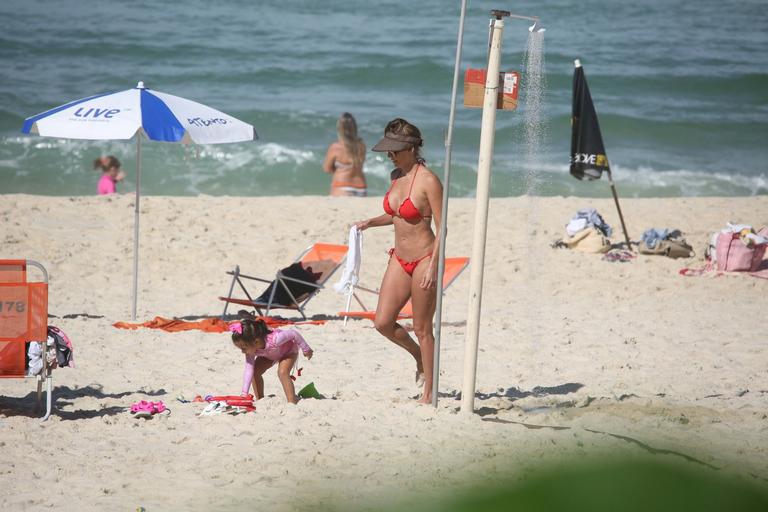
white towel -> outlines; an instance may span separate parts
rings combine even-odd
[[[36,342],[31,342],[29,346],[27,353],[29,359],[29,363],[28,367],[27,376],[31,376],[38,375],[42,371],[43,365],[43,361],[42,359],[43,355],[40,343]]]
[[[358,283],[362,256],[362,242],[363,236],[361,231],[354,225],[350,229],[349,235],[348,250],[344,269],[340,280],[334,285],[334,289],[341,294],[351,294],[355,285]]]
[[[595,208],[580,209],[573,218],[569,222],[566,227],[566,233],[572,238],[575,234],[589,226],[593,226],[599,229],[606,237],[610,237],[612,234],[612,229],[604,220]]]

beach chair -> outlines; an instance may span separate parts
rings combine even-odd
[[[290,266],[277,271],[273,280],[241,274],[239,265],[226,273],[233,276],[227,296],[218,298],[226,303],[221,318],[226,316],[228,306],[232,303],[255,308],[259,315],[266,316],[274,309],[296,309],[306,321],[304,310],[308,302],[322,290],[325,284],[341,265],[346,257],[348,246],[323,243],[315,243],[302,252]],[[266,290],[256,298],[252,297],[245,284],[249,280],[268,284]],[[236,284],[248,299],[232,297]]]
[[[454,257],[445,259],[445,265],[443,277],[443,291],[444,293],[469,264],[469,257]],[[375,310],[368,309],[354,290],[352,295],[358,303],[364,309],[361,311],[349,311],[349,301],[347,304],[347,310],[339,312],[338,315],[344,318],[346,324],[347,318],[365,318],[373,321],[375,317]],[[411,300],[408,301],[397,316],[398,320],[411,319],[413,316],[413,312]],[[359,290],[364,291],[378,295],[378,292],[361,286],[355,286],[355,290]]]
[[[40,406],[43,380],[45,381],[47,394],[45,415],[41,418],[43,422],[50,416],[52,400],[52,386],[51,367],[47,364],[45,356],[47,335],[48,277],[46,269],[40,264],[31,260],[0,260],[0,378],[26,378],[26,343],[35,342],[42,344],[43,364],[40,372],[37,376],[37,399]],[[26,269],[31,266],[41,270],[43,277],[43,282],[28,282]]]

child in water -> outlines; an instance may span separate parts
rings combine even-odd
[[[245,319],[240,322],[231,324],[230,329],[233,343],[245,354],[245,367],[243,375],[243,384],[241,396],[248,396],[249,387],[253,386],[254,395],[257,400],[264,397],[264,384],[262,376],[274,363],[278,363],[277,372],[288,402],[293,403],[298,402],[290,372],[298,357],[298,352],[300,348],[307,359],[311,359],[313,351],[298,331],[291,329],[282,330],[280,329],[270,330],[262,319]]]
[[[97,184],[97,195],[107,195],[116,193],[116,184],[124,179],[126,175],[121,169],[121,163],[115,156],[105,156],[95,160],[93,164],[94,170],[98,169],[102,171],[102,175]]]

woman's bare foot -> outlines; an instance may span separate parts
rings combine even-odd
[[[417,403],[422,404],[427,404],[431,405],[432,404],[432,400],[431,397],[429,397],[422,395],[422,396],[417,402]]]
[[[422,370],[417,370],[415,376],[415,382],[417,386],[423,386],[424,384],[425,378],[424,374]]]

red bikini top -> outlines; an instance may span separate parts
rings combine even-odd
[[[416,178],[416,174],[418,171],[419,165],[417,164],[409,191],[408,197],[403,201],[398,209],[397,215],[407,221],[418,221],[424,219],[420,212],[415,206],[410,198],[412,189]],[[391,208],[389,200],[389,194],[393,185],[394,185],[395,180],[393,180],[389,190],[387,192],[384,197],[383,206],[384,211],[389,215],[394,216],[396,212]]]

